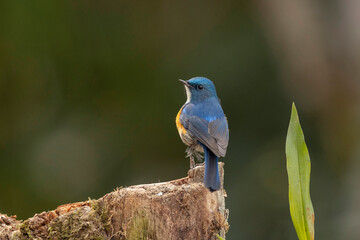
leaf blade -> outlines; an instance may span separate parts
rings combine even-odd
[[[295,105],[293,102],[290,121],[286,141],[286,149],[287,167],[289,186],[289,201],[291,217],[299,239],[302,240],[314,240],[314,212],[310,196],[310,191],[309,187],[310,183],[310,174],[311,164],[309,155]]]
[[[219,236],[221,235],[216,234],[218,235],[216,235],[219,240],[225,240],[221,237]]]

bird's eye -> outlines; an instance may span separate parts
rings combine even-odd
[[[199,85],[197,86],[198,90],[202,90],[204,88],[203,85]]]

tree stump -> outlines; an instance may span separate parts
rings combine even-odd
[[[224,238],[229,226],[227,220],[228,212],[225,208],[225,200],[226,194],[224,188],[212,193],[203,186],[204,165],[200,165],[189,171],[187,177],[167,182],[139,185],[119,189],[107,194],[100,199],[62,205],[52,211],[39,213],[24,221],[16,220],[16,216],[8,216],[0,213],[0,239],[101,239],[130,239],[167,240],[190,239],[218,239],[217,235]],[[220,175],[223,183],[223,163],[219,163]]]

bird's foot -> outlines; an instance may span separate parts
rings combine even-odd
[[[196,165],[195,164],[194,157],[192,156],[190,156],[190,169],[191,169],[195,168]]]
[[[195,163],[195,167],[204,166],[204,162],[200,163]]]

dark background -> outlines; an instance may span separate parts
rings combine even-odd
[[[176,79],[188,79],[195,76],[205,76],[214,81],[230,126],[230,142],[225,162],[225,185],[231,225],[227,238],[232,239],[297,239],[289,215],[285,158],[285,140],[292,102],[296,102],[312,160],[311,193],[316,216],[316,239],[359,239],[360,233],[359,159],[360,107],[359,101],[360,53],[360,1],[281,0],[267,1],[215,1],[17,1],[1,1],[0,6],[0,211],[24,219],[38,212],[54,209],[61,204],[100,197],[120,186],[171,180],[185,176],[190,163],[184,156],[185,147],[179,138],[175,125],[175,116],[186,99],[183,87]]]

